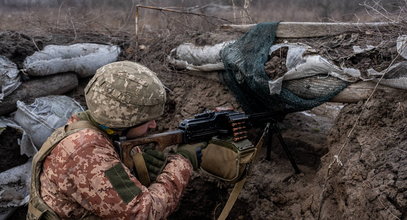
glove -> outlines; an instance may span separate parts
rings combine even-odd
[[[187,144],[178,146],[177,153],[183,156],[188,159],[191,163],[194,169],[195,170],[199,168],[202,155],[201,150],[207,146],[207,142],[198,142],[200,143],[192,144]]]
[[[165,166],[167,161],[165,156],[164,153],[159,151],[149,148],[145,150],[144,150],[142,154],[144,160],[146,165],[151,182],[154,182],[159,174],[160,174]]]

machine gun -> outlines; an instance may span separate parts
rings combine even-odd
[[[271,141],[272,133],[277,134],[280,142],[296,173],[300,172],[284,141],[276,124],[276,119],[278,115],[266,112],[263,113],[247,114],[230,110],[224,110],[222,111],[211,111],[195,115],[194,118],[186,119],[180,123],[178,130],[170,131],[132,139],[115,141],[115,143],[122,152],[122,159],[126,166],[132,169],[134,165],[131,155],[132,149],[137,146],[141,146],[152,143],[156,144],[156,149],[161,150],[169,146],[177,144],[187,144],[210,140],[213,136],[233,136],[233,141],[237,142],[248,137],[248,130],[252,127],[256,127],[270,123],[271,127],[269,134],[270,140],[267,149],[267,156],[268,160],[271,150]]]

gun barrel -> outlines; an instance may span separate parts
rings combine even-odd
[[[262,112],[260,113],[256,113],[248,115],[248,119],[251,123],[256,125],[259,124],[264,124],[268,122],[275,122],[283,119],[284,115],[284,114],[273,113],[267,112]]]

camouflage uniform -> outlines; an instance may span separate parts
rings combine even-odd
[[[41,196],[47,205],[51,208],[62,218],[79,218],[90,213],[104,218],[125,219],[165,219],[170,213],[174,211],[179,201],[180,197],[188,182],[192,172],[192,167],[189,161],[180,155],[169,156],[168,163],[155,182],[147,188],[140,183],[121,162],[119,157],[111,143],[102,133],[91,129],[84,129],[67,137],[56,146],[45,160],[43,166],[43,171],[40,177],[41,187]],[[142,191],[137,194],[137,190],[128,190],[126,199],[123,199],[106,175],[114,167],[122,167],[133,185],[121,186],[121,190],[126,187],[130,189],[139,189]],[[79,120],[74,117],[68,123]]]

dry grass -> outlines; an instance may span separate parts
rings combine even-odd
[[[177,5],[172,5],[174,9],[206,14],[222,18],[238,24],[245,23],[271,21],[350,21],[355,22],[378,21],[393,21],[406,19],[406,0],[400,1],[397,6],[387,7],[382,6],[378,0],[371,0],[365,3],[361,0],[349,1],[345,4],[331,1],[317,0],[306,1],[302,0],[285,0],[284,2],[275,0],[266,1],[232,0],[229,6],[209,4],[217,1],[199,1],[202,5],[194,5],[182,1]],[[134,31],[135,7],[138,1],[132,1],[132,4],[127,3],[126,7],[111,7],[107,6],[89,7],[70,6],[65,3],[58,7],[40,7],[0,8],[0,30],[17,30],[46,31],[50,29],[68,28],[74,30],[86,29],[113,33],[123,31],[130,32]],[[217,19],[200,17],[192,15],[178,15],[168,12],[140,9],[140,27],[142,32],[157,31],[177,31],[196,30],[205,31],[213,28],[222,23],[228,23]],[[146,4],[168,7],[169,2],[163,1],[147,1]]]

